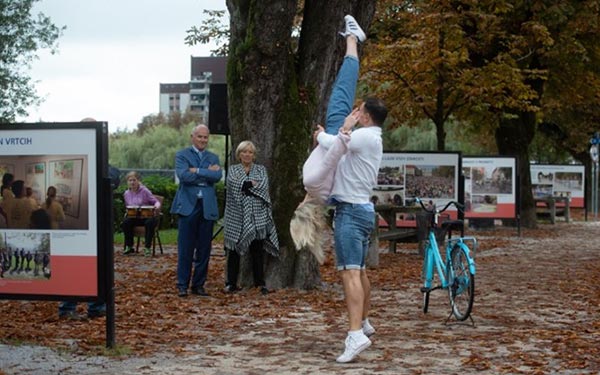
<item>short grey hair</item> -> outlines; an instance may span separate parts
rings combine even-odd
[[[207,130],[210,135],[210,129],[207,125],[203,124],[199,124],[193,127],[190,135],[193,136],[199,129],[203,128]]]
[[[238,160],[239,160],[239,156],[243,150],[251,150],[255,155],[256,157],[256,153],[257,149],[253,142],[248,140],[247,140],[240,142],[237,148],[236,149],[235,155]]]

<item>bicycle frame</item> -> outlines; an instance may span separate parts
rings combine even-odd
[[[423,286],[420,290],[423,294],[423,311],[427,313],[429,302],[429,295],[431,291],[438,289],[447,290],[453,315],[460,321],[470,318],[474,297],[474,284],[476,268],[472,254],[477,250],[477,240],[473,237],[451,237],[451,223],[446,227],[438,227],[439,216],[453,203],[460,210],[463,206],[455,202],[450,202],[441,210],[426,208],[421,201],[417,200],[425,211],[433,215],[430,219],[430,222],[425,250],[422,274],[423,278]],[[436,232],[442,228],[445,245],[445,259],[442,257],[436,236]],[[437,273],[440,283],[434,287],[435,272]],[[445,238],[448,233],[449,239]]]
[[[425,248],[424,287],[430,290],[439,289],[446,289],[450,284],[446,277],[449,266],[450,254],[456,244],[465,251],[468,257],[469,269],[472,274],[476,275],[476,269],[474,261],[471,255],[471,251],[469,247],[465,242],[472,242],[471,248],[476,250],[477,246],[477,240],[473,237],[462,237],[446,239],[445,254],[445,261],[441,256],[440,250],[435,237],[434,229],[431,228],[428,235],[428,244]],[[440,285],[436,287],[432,288],[434,273],[434,268],[440,280]]]

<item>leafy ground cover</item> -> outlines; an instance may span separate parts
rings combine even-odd
[[[314,291],[278,290],[264,297],[256,290],[245,290],[232,296],[222,292],[224,259],[222,249],[215,245],[207,288],[211,297],[177,298],[174,287],[176,256],[175,248],[167,247],[165,254],[152,258],[116,255],[117,350],[105,352],[105,320],[67,321],[57,319],[57,302],[0,301],[0,373],[13,374],[197,373],[208,374],[316,373],[332,374],[364,372],[382,374],[447,374],[480,372],[506,374],[591,374],[600,372],[600,292],[596,284],[600,273],[600,249],[595,241],[600,235],[600,222],[546,223],[535,230],[522,230],[520,238],[514,228],[497,228],[468,233],[479,237],[480,245],[477,255],[476,297],[472,324],[444,323],[450,311],[446,294],[442,291],[432,292],[428,314],[423,314],[419,286],[421,262],[416,245],[403,245],[397,254],[381,253],[380,267],[369,271],[373,287],[371,319],[377,330],[371,347],[353,363],[341,366],[334,361],[343,349],[347,320],[341,287],[330,256],[322,268],[323,287]],[[86,312],[83,303],[79,312]]]

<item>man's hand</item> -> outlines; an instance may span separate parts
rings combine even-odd
[[[218,171],[220,170],[220,166],[215,164],[214,165],[210,165],[207,169],[213,171]],[[198,172],[199,168],[194,167],[190,167],[189,169],[190,173],[192,173],[194,174]]]
[[[359,108],[355,108],[345,119],[343,126],[339,130],[344,133],[349,134],[358,122],[360,112]]]

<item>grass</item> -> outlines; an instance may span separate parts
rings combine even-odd
[[[177,237],[178,231],[174,227],[170,229],[160,229],[160,235],[161,243],[164,245],[177,245]],[[114,234],[114,244],[124,244],[124,236],[122,232],[118,232]]]
[[[178,230],[174,228],[168,229],[160,229],[160,235],[161,243],[164,245],[173,245],[173,246],[177,245],[177,240]],[[114,234],[114,244],[124,244],[124,237],[122,232],[118,232]],[[214,240],[218,242],[221,242],[223,238],[223,232],[222,230]],[[215,224],[214,230],[215,232],[219,230],[220,226],[220,221]]]

